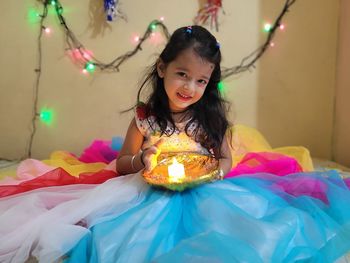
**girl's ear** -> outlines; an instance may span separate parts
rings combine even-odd
[[[163,59],[159,59],[157,63],[157,68],[158,76],[161,78],[163,78],[165,73],[165,65],[162,60]]]

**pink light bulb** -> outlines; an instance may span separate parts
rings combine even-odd
[[[51,29],[47,27],[45,27],[44,30],[46,34],[50,34],[51,33]]]

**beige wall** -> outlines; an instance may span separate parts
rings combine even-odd
[[[344,165],[350,166],[350,102],[350,50],[349,51],[350,44],[350,0],[341,0],[339,35],[338,55],[337,72],[336,98],[335,117],[334,147],[334,156],[336,161]]]
[[[286,17],[286,31],[277,34],[275,47],[267,52],[254,71],[226,79],[227,98],[234,102],[236,121],[258,128],[266,136],[273,146],[303,145],[309,148],[314,156],[330,158],[331,150],[332,115],[335,78],[338,4],[336,0],[310,0],[296,2]],[[84,76],[65,54],[63,36],[55,17],[51,14],[45,24],[52,27],[53,35],[43,38],[43,68],[39,94],[39,108],[46,106],[56,109],[56,121],[49,128],[39,122],[32,150],[34,158],[45,158],[54,150],[63,149],[77,154],[94,139],[109,139],[114,136],[124,136],[132,114],[119,115],[119,111],[128,107],[134,102],[139,78],[144,68],[154,60],[162,45],[146,44],[143,51],[122,66],[120,73],[96,73],[90,76]],[[1,14],[0,67],[1,71],[0,86],[0,157],[17,158],[23,155],[29,138],[35,76],[34,70],[37,59],[37,24],[30,23],[27,18],[29,7],[40,7],[37,0],[0,1]],[[130,40],[132,33],[143,33],[147,24],[153,19],[165,16],[165,23],[171,32],[179,26],[191,24],[198,7],[198,1],[180,0],[176,1],[156,0],[151,2],[138,0],[121,1],[121,9],[128,15],[128,22],[118,21],[103,27],[104,20],[93,16],[97,1],[73,1],[61,0],[67,23],[86,47],[94,51],[94,55],[106,63],[132,47]],[[257,48],[265,36],[261,31],[263,20],[277,16],[284,1],[244,1],[223,1],[226,15],[220,14],[220,33],[213,32],[221,42],[224,59],[223,66],[228,67],[239,64],[242,58]]]
[[[276,39],[277,44],[260,63],[259,78],[259,95],[257,100],[258,110],[257,126],[274,146],[295,145],[303,145],[310,149],[312,155],[317,157],[330,158],[333,117],[333,113],[337,41],[338,11],[338,1],[320,0],[322,1],[297,1],[286,23],[287,31],[278,35]],[[268,4],[261,9],[264,14],[273,12]]]

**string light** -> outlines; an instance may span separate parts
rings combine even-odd
[[[153,32],[156,28],[157,27],[156,24],[151,23],[150,26],[150,27]]]
[[[40,116],[40,120],[47,125],[51,125],[53,121],[53,111],[52,109],[44,108],[43,108],[40,113],[39,116]]]
[[[135,43],[138,43],[140,41],[140,37],[138,36],[136,36],[133,38]]]
[[[48,27],[43,27],[43,29],[47,35],[51,33],[51,29]]]
[[[223,69],[222,72],[222,79],[224,79],[230,76],[241,73],[247,71],[251,70],[250,69],[255,67],[255,64],[259,58],[261,58],[270,45],[274,36],[276,32],[276,29],[279,28],[282,23],[281,22],[283,18],[289,10],[290,7],[294,4],[296,0],[286,0],[281,12],[275,21],[272,25],[271,29],[269,30],[265,41],[263,44],[250,54],[242,59],[240,65],[229,68]]]
[[[90,62],[86,63],[85,67],[86,71],[90,72],[90,73],[94,72],[96,67],[95,66],[93,62]]]
[[[225,88],[223,81],[220,81],[218,84],[218,89],[221,93],[224,92]]]
[[[270,32],[272,28],[272,25],[270,23],[266,23],[264,26],[264,31],[266,32]]]

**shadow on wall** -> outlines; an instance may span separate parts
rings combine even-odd
[[[104,11],[104,1],[96,0],[90,0],[89,3],[89,22],[87,30],[92,32],[91,33],[91,38],[95,38],[98,36],[104,36],[106,30],[112,31],[112,28],[108,21],[107,21],[105,12]]]

